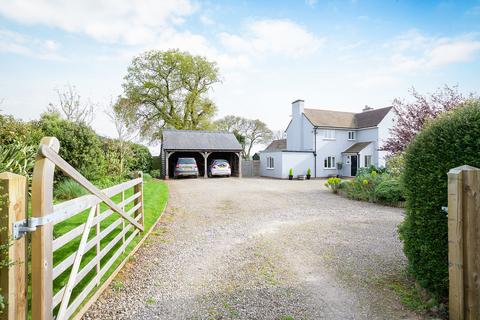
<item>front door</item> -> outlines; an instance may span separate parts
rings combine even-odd
[[[357,172],[358,162],[358,156],[356,155],[352,155],[351,158],[351,176],[356,176]]]

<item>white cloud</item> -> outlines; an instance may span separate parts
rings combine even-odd
[[[52,60],[60,60],[64,59],[57,51],[59,44],[52,40],[43,40],[5,29],[0,29],[0,52],[7,53],[12,53],[20,55],[27,56],[39,59]]]
[[[465,35],[457,37],[428,37],[415,30],[410,31],[398,37],[393,41],[387,44],[385,47],[392,50],[391,61],[397,71],[403,72],[418,71],[428,69],[433,69],[452,64],[466,62],[474,60],[480,51],[480,41],[473,35]]]
[[[152,42],[163,32],[166,27],[179,25],[184,23],[184,18],[192,14],[195,10],[195,6],[188,0],[161,1],[147,0],[132,1],[128,0],[92,0],[70,1],[32,0],[0,0],[0,14],[21,23],[32,25],[40,24],[58,28],[71,32],[85,34],[99,41],[124,43],[129,44],[142,44]]]
[[[232,34],[224,32],[219,35],[220,41],[228,50],[245,54],[252,56],[268,54],[281,55],[293,58],[297,58],[311,54],[315,52],[321,47],[325,40],[318,37],[303,27],[289,20],[258,20],[247,24],[245,35]]]
[[[313,7],[315,6],[318,1],[319,0],[305,0],[305,3],[310,6]]]

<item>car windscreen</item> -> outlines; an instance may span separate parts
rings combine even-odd
[[[229,163],[225,160],[214,160],[213,164],[219,165],[222,164],[227,164]]]
[[[179,158],[177,162],[177,164],[196,164],[196,162],[194,158]]]

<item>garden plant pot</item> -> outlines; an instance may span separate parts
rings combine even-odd
[[[311,176],[312,175],[306,175],[307,180],[310,180]]]
[[[289,180],[293,180],[293,175],[289,175]]]

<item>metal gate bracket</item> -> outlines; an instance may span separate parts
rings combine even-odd
[[[37,218],[31,217],[29,218],[24,220],[16,221],[13,225],[13,232],[12,236],[14,240],[18,240],[24,236],[29,232],[33,232],[35,231],[37,226],[43,225],[42,220]]]

